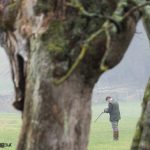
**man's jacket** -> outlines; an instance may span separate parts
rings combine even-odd
[[[113,100],[111,100],[113,101],[108,104],[108,109],[107,107],[104,111],[105,113],[109,113],[110,117],[110,121],[112,122],[115,121],[119,121],[121,119],[120,114],[119,105],[117,101]]]

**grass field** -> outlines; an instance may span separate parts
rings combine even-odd
[[[107,104],[97,105],[92,107],[93,117],[91,128],[90,137],[89,150],[129,150],[130,145],[131,143],[132,137],[134,134],[136,123],[140,114],[140,103],[135,103],[131,102],[133,103],[120,103],[121,113],[122,118],[119,124],[120,132],[120,141],[118,142],[113,142],[112,139],[112,135],[111,126],[109,122],[109,118],[107,114],[105,114],[95,123],[94,121],[101,111],[106,107],[107,107]],[[16,144],[17,146],[17,141],[21,124],[21,116],[18,114],[4,113],[0,113],[0,143],[12,143],[12,147],[6,148],[2,148],[5,150],[15,150]]]
[[[129,102],[127,103],[120,103],[121,117],[121,119],[119,123],[120,135],[120,139],[118,142],[114,142],[112,139],[112,134],[111,125],[109,121],[109,117],[108,114],[103,114],[96,123],[94,121],[96,118],[105,107],[107,107],[107,104],[105,104],[94,106],[92,107],[92,111],[93,115],[92,116],[92,120],[90,136],[89,150],[129,150],[130,148],[131,142],[135,131],[136,123],[140,115],[141,111],[140,102],[138,103]]]
[[[17,139],[19,135],[19,132],[21,124],[21,120],[20,118],[21,118],[19,114],[4,113],[0,113],[0,143],[12,143],[11,145],[13,146],[9,147],[1,148],[0,149],[9,150],[15,150],[17,143]]]

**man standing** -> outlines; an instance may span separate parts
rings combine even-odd
[[[109,113],[110,117],[110,121],[112,126],[113,132],[113,140],[117,141],[119,138],[119,134],[118,123],[121,118],[120,115],[119,105],[117,101],[115,101],[112,97],[108,96],[107,95],[106,100],[108,103],[108,108],[106,108],[104,109],[104,113]]]

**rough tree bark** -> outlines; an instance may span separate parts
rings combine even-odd
[[[131,150],[150,150],[150,78],[147,85],[145,92],[142,104],[142,111],[141,116],[137,124],[136,131],[133,140],[131,148]],[[142,19],[143,19],[143,23],[145,27],[146,32],[149,39],[150,41],[150,6],[146,6],[143,10],[142,12],[144,15]]]
[[[145,93],[142,105],[142,113],[137,125],[136,131],[133,141],[132,145],[131,150],[150,150],[150,141],[149,143],[150,139],[150,80],[149,80]]]
[[[131,11],[135,6],[135,2],[122,0],[106,0],[102,1],[96,0],[20,0],[0,0],[0,42],[7,52],[10,62],[12,71],[12,75],[16,94],[16,99],[14,103],[15,108],[22,111],[22,127],[17,150],[87,150],[89,129],[91,116],[90,108],[91,104],[90,96],[94,85],[100,75],[105,71],[112,68],[120,62],[134,34],[136,25],[140,15],[138,10]]]

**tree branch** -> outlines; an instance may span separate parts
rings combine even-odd
[[[94,40],[97,36],[103,32],[104,30],[102,27],[101,29],[91,35],[85,42],[81,48],[81,51],[79,55],[69,70],[66,74],[67,75],[65,75],[59,79],[58,80],[54,80],[54,84],[58,85],[65,81],[72,73],[75,69],[80,63],[83,59],[86,54],[86,53],[88,49],[89,43]]]
[[[146,2],[146,3],[136,6],[132,8],[126,13],[125,14],[123,17],[123,20],[130,16],[132,13],[140,9],[141,8],[146,7],[144,6],[150,5],[150,2]]]
[[[112,15],[113,16],[108,17],[102,16],[98,14],[94,13],[90,13],[85,10],[81,3],[77,0],[72,0],[72,2],[70,3],[68,3],[68,5],[77,9],[78,9],[81,15],[84,15],[88,17],[101,17],[107,19],[100,28],[100,29],[96,31],[87,38],[84,43],[82,47],[81,45],[81,51],[79,55],[71,67],[65,75],[59,79],[55,79],[53,83],[57,85],[60,84],[66,80],[72,73],[81,62],[85,56],[87,52],[89,44],[96,38],[101,35],[104,31],[106,39],[106,49],[105,54],[102,60],[101,66],[100,67],[101,71],[105,71],[110,68],[106,67],[108,66],[104,66],[104,62],[107,57],[108,52],[109,53],[111,38],[111,34],[115,34],[119,33],[117,32],[120,28],[120,25],[129,14],[141,7],[144,7],[146,4],[138,6],[135,7],[131,10],[124,16],[124,8],[128,6],[129,5],[127,0],[121,0],[118,4],[116,9]]]
[[[72,73],[81,62],[85,56],[88,49],[89,44],[102,33],[105,32],[105,35],[107,39],[106,45],[106,49],[107,49],[105,53],[107,53],[110,42],[110,32],[117,32],[117,31],[113,29],[116,28],[116,24],[113,23],[108,20],[106,20],[100,28],[100,29],[96,31],[92,34],[91,34],[89,38],[86,39],[84,43],[82,47],[81,45],[81,51],[79,55],[71,67],[65,75],[59,79],[55,79],[54,82],[54,84],[58,85],[65,81]],[[112,18],[116,21],[118,22],[118,21],[122,20],[122,16],[124,8],[125,7],[129,4],[123,0],[118,5],[115,11],[110,18]],[[68,5],[78,9],[81,12],[79,13],[89,16],[93,16],[86,11],[85,10],[82,5],[78,0],[72,0],[72,2],[70,3],[68,3]]]

